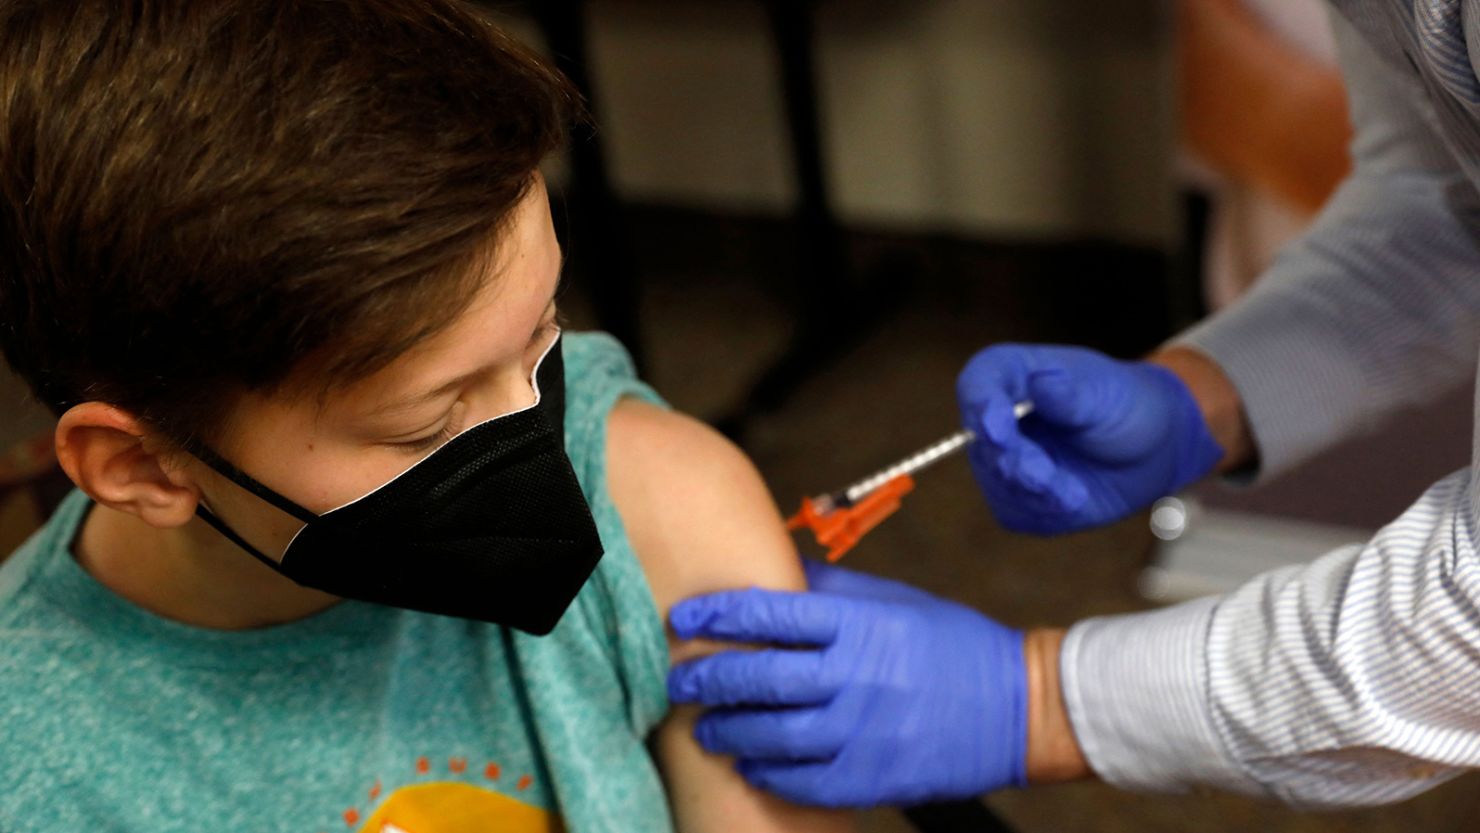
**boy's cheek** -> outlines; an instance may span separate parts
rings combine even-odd
[[[358,444],[319,433],[274,429],[271,419],[257,419],[258,428],[246,438],[224,443],[217,453],[246,474],[314,514],[323,514],[357,499],[383,485],[413,463],[416,458],[398,454],[395,449]],[[197,460],[192,470],[214,500],[227,500],[269,523],[275,520],[288,521],[289,537],[303,525]]]
[[[288,545],[304,524],[238,487],[222,480],[203,492],[202,500],[209,509],[263,554],[276,560],[281,558]],[[213,529],[210,536],[219,537]]]

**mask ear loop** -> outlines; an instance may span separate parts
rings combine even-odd
[[[185,450],[240,487],[287,514],[306,524],[318,520],[317,516],[264,485],[201,443],[190,443]],[[281,573],[281,564],[268,557],[244,539],[206,506],[203,501],[198,501],[195,514],[218,532],[252,556],[274,570]]]
[[[203,503],[198,502],[195,513],[200,518],[226,538],[244,551],[275,571],[281,573],[281,567],[280,563],[271,559],[257,549],[228,526],[217,516],[205,507]]]
[[[318,520],[318,516],[286,498],[258,481],[203,445],[193,444],[185,450],[245,490],[305,524]]]

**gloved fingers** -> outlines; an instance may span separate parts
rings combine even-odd
[[[1019,448],[999,456],[996,465],[996,472],[1003,482],[1017,489],[1028,508],[1048,514],[1072,514],[1082,509],[1088,499],[1088,491],[1084,483],[1073,471],[1057,462],[1037,444],[1027,442]]]
[[[1064,370],[1057,367],[1034,372],[1028,379],[1028,395],[1034,406],[1033,414],[1028,418],[1057,427],[1082,430],[1094,426],[1104,418],[1103,396],[1096,396],[1089,386],[1094,384],[1087,380],[1073,378]]]
[[[668,676],[669,699],[679,703],[697,703],[712,707],[745,705],[778,707],[811,705],[827,701],[837,693],[837,682],[824,680],[821,653],[814,651],[767,650],[755,652],[728,651],[685,663],[673,669]]]
[[[981,350],[970,359],[959,375],[957,381],[958,399],[962,407],[978,410],[991,398],[1000,398],[1019,401],[1027,395],[1026,383],[1028,375],[1033,368],[1033,348],[1015,344],[997,344]]]
[[[842,607],[832,597],[809,593],[792,593],[754,589],[727,591],[685,600],[674,606],[668,617],[678,636],[683,639],[707,638],[724,641],[768,643],[790,645],[827,645],[835,639],[843,613]]]
[[[997,464],[1003,458],[1033,441],[1025,435],[1017,424],[1010,400],[1003,398],[983,403],[979,409],[962,405],[963,426],[976,434],[977,440],[968,446],[968,453],[976,465],[979,475],[986,475],[988,479],[980,479],[984,488],[995,475]]]
[[[984,402],[979,414],[978,425],[966,425],[977,433],[978,442],[1006,452],[1020,447],[1029,441],[1021,429],[1017,415],[1017,406],[1022,398],[1011,396],[992,396]]]
[[[1025,513],[1047,516],[1061,516],[1076,513],[1088,499],[1088,492],[1076,474],[1056,461],[1036,443],[1026,441],[1016,448],[994,453],[988,449],[972,449],[974,467],[987,490],[995,511],[999,503],[1018,515]]]
[[[783,710],[726,710],[709,712],[696,725],[695,736],[702,747],[711,753],[743,758],[799,762],[829,760],[835,756],[847,741],[850,727],[827,721],[819,709],[787,709]]]
[[[1084,487],[1072,473],[1064,472],[1055,474],[1046,493],[1031,492],[1020,486],[1015,479],[1003,475],[998,469],[999,456],[984,460],[974,451],[970,456],[971,466],[994,517],[1002,527],[1015,532],[1042,535],[1050,535],[1072,530],[1082,525],[1076,512],[1065,511],[1064,503],[1083,505],[1088,499]],[[1057,489],[1067,493],[1066,501],[1062,501],[1052,493]]]
[[[833,809],[860,808],[871,806],[876,802],[864,801],[858,793],[860,785],[854,783],[859,776],[837,772],[831,762],[813,762],[801,763],[743,758],[737,765],[737,770],[744,779],[755,788],[778,796],[795,804]]]
[[[803,564],[811,591],[815,593],[826,593],[853,598],[902,603],[917,603],[934,601],[935,597],[917,588],[880,577],[851,570],[811,559],[805,559]]]
[[[1025,443],[995,456],[994,475],[1003,482],[1015,487],[1021,492],[1042,498],[1052,497],[1050,489],[1057,466],[1053,459],[1036,444]]]

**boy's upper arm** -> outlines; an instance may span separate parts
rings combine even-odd
[[[727,440],[697,420],[644,403],[625,399],[614,410],[608,427],[608,485],[663,617],[676,602],[691,596],[724,589],[755,586],[786,590],[804,590],[805,579],[797,554],[769,492],[751,462]],[[849,816],[797,808],[751,790],[740,778],[729,760],[705,754],[691,737],[696,711],[677,708],[657,733],[656,747],[680,830],[852,830]],[[717,648],[676,643],[670,632],[670,653],[675,663]]]
[[[776,589],[805,589],[805,581],[798,557],[774,503],[755,468],[738,448],[712,429],[687,416],[638,401],[624,400],[614,410],[609,425],[608,455],[609,487],[662,612],[687,596],[734,587],[758,586]]]

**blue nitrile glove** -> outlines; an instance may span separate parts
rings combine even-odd
[[[827,566],[807,564],[812,592],[731,591],[689,600],[674,607],[669,618],[680,637],[780,645],[755,652],[729,651],[679,666],[668,677],[671,700],[716,707],[699,720],[695,735],[704,749],[738,758],[737,769],[750,784],[797,803],[837,808],[916,804],[938,799],[966,797],[1025,783],[1027,716],[1022,634],[969,609],[904,585]]]
[[[998,521],[1009,530],[1047,535],[1076,531],[1117,521],[1207,475],[1223,456],[1188,388],[1173,372],[1149,363],[1120,361],[1083,348],[1002,344],[982,350],[968,363],[957,383],[964,425],[979,435],[969,452],[974,473]],[[1019,423],[1013,412],[1015,404],[1029,400],[1036,409]]]

